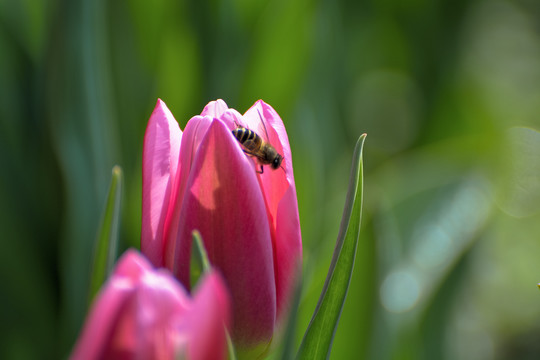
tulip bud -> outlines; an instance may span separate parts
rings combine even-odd
[[[101,290],[92,307],[80,336],[74,348],[70,359],[174,359],[183,358],[201,360],[206,359],[226,359],[226,326],[229,320],[229,301],[227,291],[218,273],[211,273],[205,276],[192,299],[166,269],[154,270],[146,259],[134,250],[128,250],[120,259],[112,275]]]
[[[233,320],[232,337],[239,352],[267,348],[287,309],[292,293],[293,281],[301,262],[301,236],[290,146],[282,120],[273,108],[259,99],[243,116],[220,99],[207,105],[201,114],[190,119],[183,133],[177,127],[176,121],[163,102],[159,100],[148,124],[143,153],[143,211],[141,249],[155,265],[168,267],[185,286],[189,286],[191,236],[192,230],[198,230],[202,236],[211,264],[221,271],[229,288],[233,303]],[[279,167],[263,166],[263,172],[255,151],[249,149],[232,135],[239,126],[253,131],[276,150],[283,158]]]

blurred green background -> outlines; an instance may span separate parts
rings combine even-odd
[[[141,202],[141,152],[146,123],[158,97],[165,101],[183,128],[190,117],[200,112],[206,103],[219,97],[242,113],[260,97],[276,109],[286,124],[292,149],[304,245],[304,286],[298,329],[298,342],[308,323],[324,281],[339,226],[354,145],[361,133],[368,133],[364,151],[365,195],[362,233],[349,294],[335,338],[331,359],[540,359],[540,260],[540,72],[540,3],[533,0],[510,1],[496,0],[237,1],[208,1],[0,0],[0,359],[54,359],[67,357],[85,316],[90,258],[114,163],[122,166],[125,176],[120,247],[139,246]]]

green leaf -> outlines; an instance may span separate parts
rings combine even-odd
[[[200,232],[197,230],[193,230],[192,233],[191,262],[190,260],[190,282],[192,289],[203,274],[210,271],[211,267],[206,250],[204,246]]]
[[[114,166],[112,170],[112,177],[106,204],[97,235],[94,253],[94,257],[90,283],[89,304],[93,299],[112,270],[116,257],[120,216],[121,197],[123,176],[122,169],[118,166]]]
[[[362,151],[366,134],[362,134],[357,142],[353,156],[352,166],[346,202],[339,232],[333,256],[323,289],[316,308],[304,337],[297,355],[297,359],[325,359],[329,357],[333,339],[339,320],[348,289],[352,274],[360,230],[362,207],[363,176]]]
[[[235,348],[232,340],[228,331],[226,329],[227,344],[228,356],[228,360],[237,360],[237,358]]]

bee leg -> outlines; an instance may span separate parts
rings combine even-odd
[[[242,149],[244,153],[248,155],[253,157],[257,157],[257,154],[254,153],[248,150],[244,149]],[[263,174],[264,169],[263,166],[264,165],[260,165],[261,172],[260,170],[260,172],[256,170],[257,173],[262,174]]]
[[[244,149],[242,149],[244,153],[248,155],[253,157],[257,157],[257,154],[251,151]]]

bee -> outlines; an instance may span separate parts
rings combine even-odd
[[[261,174],[263,173],[263,165],[269,165],[274,170],[280,168],[282,163],[283,158],[271,144],[267,142],[259,135],[255,132],[245,127],[236,124],[237,128],[231,131],[233,135],[242,146],[245,153],[256,158],[260,166],[260,171],[256,171]],[[266,132],[266,127],[263,120],[263,125]],[[259,112],[261,119],[262,122],[262,118]],[[268,139],[268,134],[266,133],[267,137]]]

